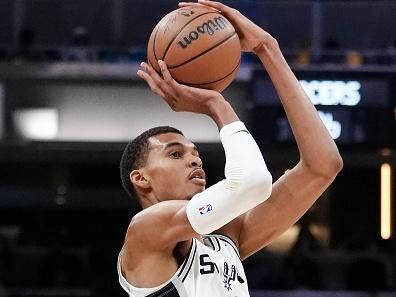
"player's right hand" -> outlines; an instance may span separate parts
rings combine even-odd
[[[183,111],[204,114],[213,117],[212,112],[212,107],[217,102],[225,100],[222,95],[218,92],[210,90],[192,87],[181,84],[174,80],[167,68],[165,62],[160,60],[158,63],[161,69],[162,77],[147,63],[144,62],[140,64],[141,68],[137,73],[140,78],[144,79],[154,93],[163,98],[166,102],[173,110],[178,112]]]

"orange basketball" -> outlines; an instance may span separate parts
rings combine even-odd
[[[216,11],[205,7],[188,7],[175,10],[166,15],[155,27],[149,39],[147,52],[148,56],[148,61],[159,74],[160,70],[157,60],[164,60],[173,78],[180,83],[196,87],[222,91],[232,82],[239,68],[241,57],[241,48],[239,39],[232,24],[222,15]]]

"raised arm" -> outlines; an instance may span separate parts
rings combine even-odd
[[[123,272],[133,283],[137,283],[135,277],[146,273],[135,267],[152,268],[156,262],[168,262],[164,266],[175,268],[175,263],[172,251],[179,242],[186,241],[200,234],[210,233],[220,228],[242,214],[266,200],[270,196],[272,185],[272,178],[267,169],[265,162],[257,145],[245,126],[238,118],[231,106],[218,92],[190,87],[179,84],[171,77],[164,62],[160,61],[162,77],[158,75],[150,65],[143,63],[142,68],[138,73],[148,84],[153,91],[160,96],[176,111],[187,111],[205,114],[214,120],[220,130],[220,138],[225,151],[226,157],[225,179],[192,197],[179,197],[182,201],[178,200],[158,201],[135,216],[128,229],[121,259]],[[191,146],[186,145],[186,153],[180,153],[181,158],[187,165],[200,170],[200,162],[194,152],[187,150]],[[169,271],[160,275],[170,275]]]
[[[185,213],[191,226],[197,233],[206,234],[213,232],[268,198],[271,192],[272,184],[272,177],[268,170],[262,155],[256,143],[244,125],[238,118],[230,104],[226,101],[220,93],[214,91],[195,88],[182,85],[173,80],[163,61],[159,61],[163,79],[156,73],[150,65],[142,64],[144,70],[138,73],[144,78],[155,93],[159,95],[176,111],[190,111],[207,115],[215,121],[220,130],[220,139],[224,148],[226,159],[225,174],[226,178],[202,192],[195,195],[185,207]],[[202,215],[201,207],[208,207],[208,211]],[[170,238],[175,242],[185,239],[181,238]],[[182,211],[181,216],[185,216]],[[180,222],[185,222],[184,218]]]
[[[261,205],[246,214],[240,236],[240,243],[241,253],[246,257],[265,246],[295,223],[312,205],[332,182],[342,167],[342,160],[335,144],[319,116],[316,110],[287,64],[281,52],[275,39],[266,34],[255,51],[265,67],[278,93],[297,143],[300,155],[300,162],[274,183],[272,195],[265,204]]]
[[[277,91],[296,140],[300,154],[300,162],[274,183],[271,196],[267,201],[246,213],[243,217],[239,235],[239,244],[241,256],[245,258],[262,248],[282,233],[301,217],[332,182],[342,167],[342,160],[335,144],[321,120],[315,108],[302,88],[284,58],[276,40],[268,33],[249,20],[238,11],[218,2],[199,0],[199,3],[218,9],[233,23],[240,37],[243,50],[254,52],[260,59],[268,73]]]

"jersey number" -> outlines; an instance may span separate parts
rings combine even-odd
[[[208,254],[201,254],[199,258],[201,269],[200,268],[200,273],[204,275],[205,274],[210,274],[215,272],[215,268],[218,273],[219,273],[219,270],[216,264],[210,261],[210,258]]]

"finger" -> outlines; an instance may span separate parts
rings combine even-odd
[[[140,65],[146,73],[152,77],[155,81],[160,82],[162,80],[157,71],[149,64],[148,63],[142,62]]]
[[[215,1],[202,0],[198,0],[198,3],[203,5],[208,6],[217,10],[223,13],[227,17],[231,17],[232,15],[233,9],[230,7],[222,3]]]
[[[166,100],[173,110],[177,110],[175,108],[174,100],[178,97],[179,90],[180,92],[180,87],[181,85],[175,80],[174,79],[168,69],[166,64],[163,60],[159,60],[158,63],[160,67],[163,78],[162,85],[161,83],[161,88],[163,92],[166,96]]]
[[[215,1],[202,0],[198,0],[198,4],[203,4],[203,5],[212,7],[217,9],[221,11],[223,11],[229,8],[229,7],[219,2]]]
[[[164,93],[160,88],[158,84],[149,74],[142,70],[138,70],[137,75],[146,81],[146,82],[152,91],[157,95],[162,97],[166,97]]]
[[[207,5],[202,3],[192,2],[179,2],[179,4],[178,4],[180,8],[189,7],[204,7],[209,8],[217,12],[221,13],[221,11],[220,10],[215,8],[212,6]]]
[[[208,8],[208,7],[216,11],[220,12],[220,11],[212,7],[209,7],[209,6],[194,2],[179,2],[178,6],[181,8],[188,7],[204,7]]]
[[[151,84],[155,83],[158,85],[161,79],[157,72],[154,70],[152,66],[144,62],[143,61],[140,65],[143,70],[143,77],[147,82],[149,81],[153,83]]]
[[[195,2],[179,2],[178,5],[180,7],[192,6],[196,6],[199,4]]]
[[[158,63],[160,67],[161,71],[164,81],[165,81],[169,84],[171,84],[175,83],[175,81],[171,75],[169,71],[165,62],[161,60],[159,60]]]

